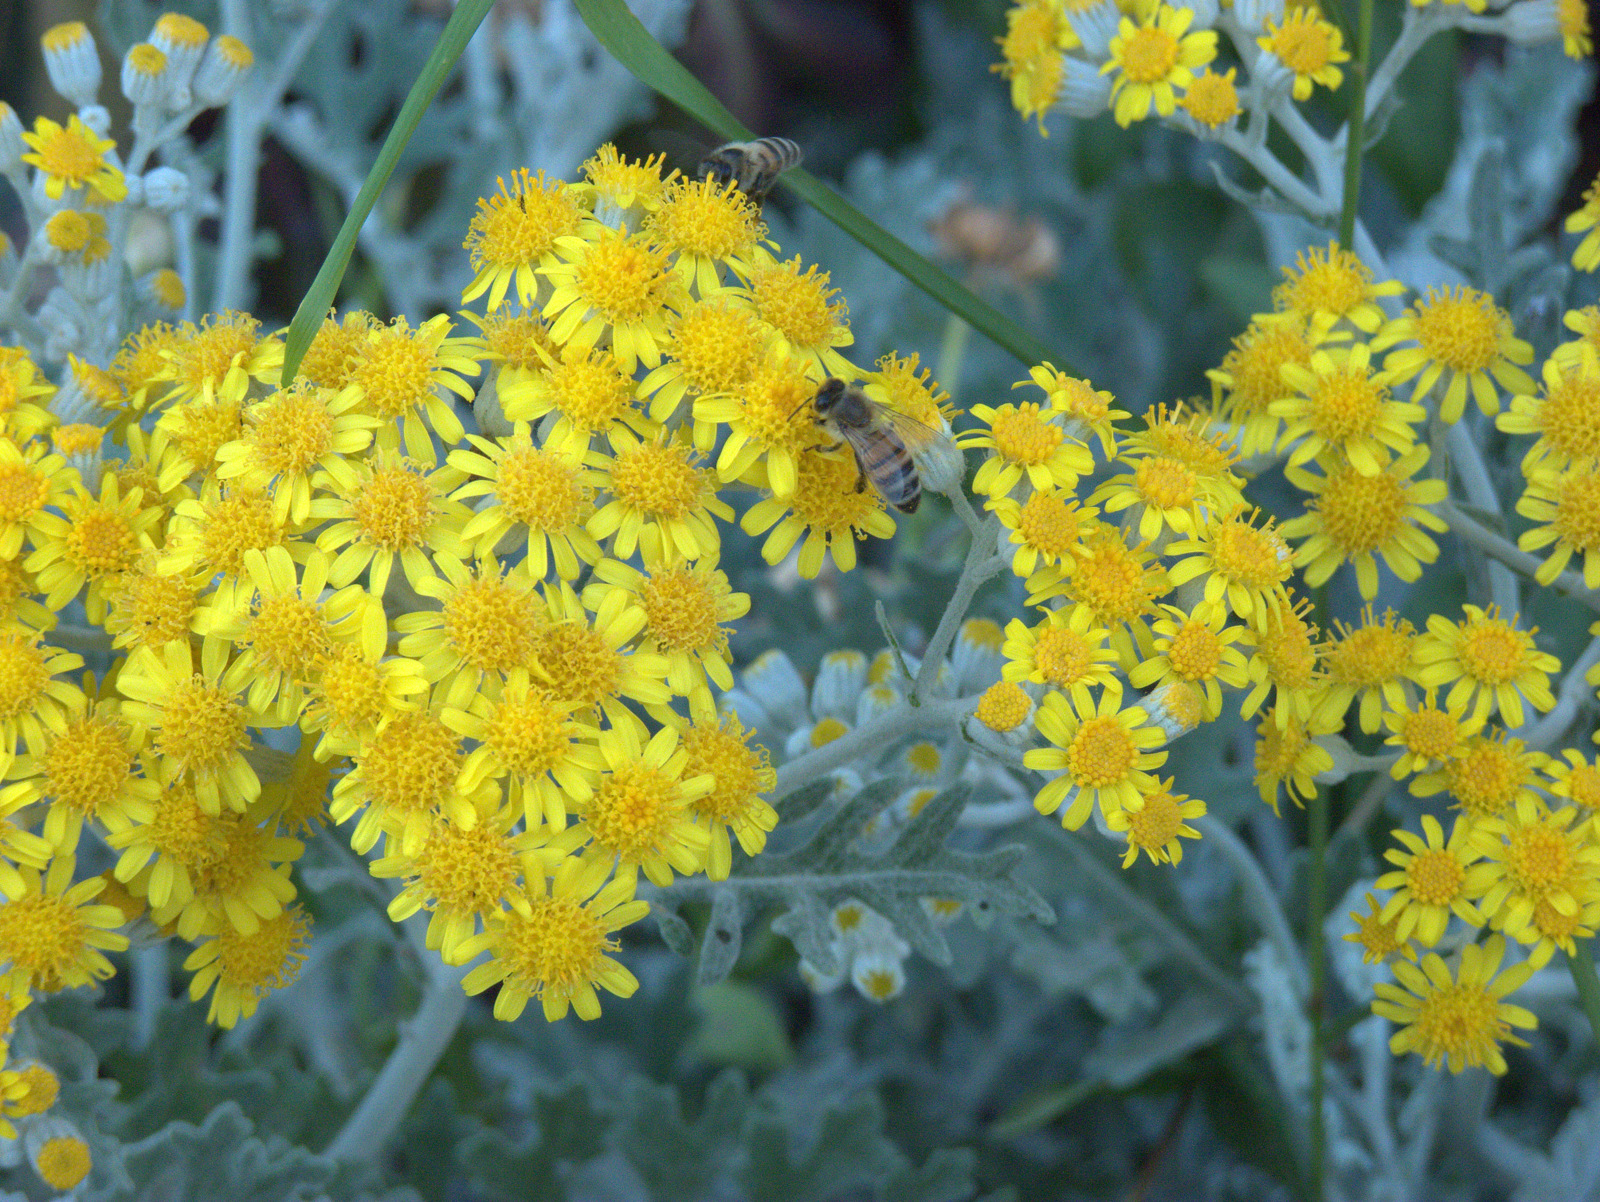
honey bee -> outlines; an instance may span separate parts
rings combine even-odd
[[[835,439],[834,447],[848,444],[853,453],[858,471],[856,489],[859,493],[869,481],[886,502],[903,513],[914,513],[919,505],[923,482],[915,457],[953,446],[942,431],[871,400],[863,388],[832,376],[821,384],[813,402],[817,423]]]
[[[727,143],[709,152],[699,163],[696,174],[698,179],[711,179],[721,186],[731,183],[757,204],[761,203],[784,171],[800,165],[804,155],[799,145],[790,139],[779,137],[764,137],[750,141]]]

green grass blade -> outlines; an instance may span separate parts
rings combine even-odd
[[[288,330],[281,384],[285,387],[292,382],[303,357],[334,300],[341,281],[349,265],[359,231],[387,183],[403,151],[430,103],[453,69],[495,0],[461,0],[446,24],[434,48],[411,89],[324,262],[298,308]]]
[[[1029,367],[1047,361],[1075,376],[1078,371],[1029,333],[979,298],[948,274],[886,231],[822,182],[800,168],[785,173],[779,181],[927,294]],[[680,63],[665,50],[627,8],[623,0],[573,0],[594,36],[635,76],[724,139],[741,140],[754,136]]]

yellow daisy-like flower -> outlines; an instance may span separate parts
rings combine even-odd
[[[1233,644],[1246,635],[1244,627],[1227,625],[1227,612],[1222,605],[1201,601],[1189,613],[1176,606],[1162,606],[1167,615],[1153,622],[1153,654],[1130,670],[1129,680],[1136,688],[1148,689],[1168,681],[1180,681],[1196,689],[1203,698],[1202,720],[1213,721],[1221,714],[1223,685],[1236,689],[1244,687],[1249,672],[1244,656]]]
[[[1532,363],[1533,347],[1515,336],[1511,317],[1486,294],[1466,286],[1449,289],[1429,288],[1428,296],[1383,329],[1371,343],[1377,351],[1401,341],[1414,340],[1418,345],[1391,352],[1384,360],[1384,368],[1396,385],[1416,376],[1413,397],[1421,399],[1443,378],[1447,383],[1439,403],[1439,418],[1448,425],[1460,421],[1469,389],[1481,412],[1493,416],[1500,408],[1496,382],[1512,394],[1532,393],[1534,382],[1520,366]]]
[[[1453,623],[1440,614],[1429,615],[1426,634],[1420,639],[1415,656],[1420,667],[1414,679],[1425,688],[1451,686],[1445,703],[1450,707],[1463,700],[1471,704],[1475,721],[1497,712],[1510,727],[1521,726],[1525,719],[1524,698],[1540,713],[1553,707],[1554,699],[1549,686],[1549,675],[1560,670],[1560,660],[1537,649],[1534,642],[1537,626],[1526,631],[1517,628],[1516,619],[1501,618],[1497,605],[1485,609],[1466,603],[1463,622]]]
[[[718,718],[694,721],[683,733],[683,748],[689,757],[684,776],[710,775],[715,783],[713,789],[693,803],[698,818],[710,827],[710,845],[705,869],[711,880],[725,880],[731,869],[731,833],[748,856],[759,855],[765,847],[767,834],[777,825],[778,814],[761,796],[775,788],[776,776],[764,747],[748,743],[754,731],[745,729],[736,715],[728,713]]]
[[[1397,955],[1413,961],[1417,958],[1415,950],[1410,944],[1396,937],[1397,918],[1384,922],[1381,916],[1381,907],[1375,894],[1369,892],[1364,895],[1368,913],[1353,911],[1348,915],[1356,924],[1356,930],[1341,937],[1345,941],[1362,947],[1363,963],[1370,965],[1381,963]]]
[[[1032,385],[1045,391],[1051,412],[1061,416],[1068,434],[1086,441],[1092,435],[1099,443],[1106,458],[1110,460],[1116,453],[1117,434],[1114,423],[1131,415],[1115,407],[1115,398],[1110,391],[1095,389],[1090,381],[1068,375],[1047,361],[1029,370],[1029,379],[1013,383],[1013,390]]]
[[[1466,718],[1464,700],[1454,708],[1438,709],[1435,690],[1429,690],[1421,702],[1413,704],[1402,696],[1383,717],[1384,725],[1390,733],[1385,745],[1398,748],[1400,754],[1389,771],[1396,781],[1411,774],[1442,767],[1466,754],[1470,742],[1481,730],[1484,723]]]
[[[1534,1014],[1523,1008],[1501,1000],[1527,981],[1535,969],[1526,961],[1496,975],[1505,951],[1505,938],[1497,933],[1482,945],[1469,944],[1463,949],[1456,974],[1437,953],[1428,953],[1417,966],[1399,961],[1392,966],[1399,984],[1377,983],[1373,1012],[1401,1026],[1388,1044],[1396,1056],[1416,1051],[1430,1068],[1445,1064],[1456,1074],[1468,1067],[1486,1067],[1497,1076],[1508,1070],[1500,1044],[1528,1045],[1512,1033],[1512,1028],[1532,1029],[1538,1024]]]
[[[461,295],[464,305],[488,292],[488,310],[499,308],[511,284],[516,282],[518,299],[525,306],[531,305],[540,291],[536,269],[554,263],[557,239],[574,234],[587,215],[576,190],[560,180],[546,183],[542,170],[533,176],[524,168],[513,173],[509,188],[503,178],[497,178],[498,195],[480,199],[463,245],[468,251],[474,277]]]
[[[58,735],[65,730],[68,712],[82,705],[83,693],[76,684],[53,678],[83,667],[83,657],[41,643],[37,634],[24,628],[0,629],[0,765],[12,755],[20,741],[33,756],[43,753],[51,731]]]
[[[417,591],[438,601],[440,609],[400,615],[390,625],[400,637],[398,653],[419,660],[425,679],[440,685],[439,698],[459,707],[487,679],[503,679],[509,671],[529,666],[541,630],[548,620],[532,579],[522,563],[504,572],[492,556],[471,566],[456,558],[440,555],[436,560],[442,576],[418,582]]]
[[[780,357],[793,357],[816,367],[823,376],[853,376],[857,370],[838,350],[855,342],[848,323],[848,309],[843,299],[837,299],[838,290],[829,287],[830,276],[813,265],[801,272],[801,261],[798,257],[757,269],[749,277],[750,294],[761,322],[770,331],[773,347]]]
[[[1536,908],[1541,902],[1561,915],[1576,916],[1582,905],[1593,900],[1600,881],[1600,848],[1584,833],[1587,825],[1573,806],[1552,812],[1530,796],[1522,796],[1503,815],[1480,818],[1473,829],[1472,842],[1487,860],[1472,870],[1470,885],[1481,898],[1480,908],[1498,927],[1514,937],[1532,921]]]
[[[627,559],[639,548],[647,564],[652,566],[683,559],[691,560],[716,556],[721,544],[714,517],[732,521],[733,508],[716,497],[716,486],[710,471],[695,466],[697,455],[686,439],[658,435],[647,443],[620,429],[612,432],[613,455],[601,465],[610,499],[587,522],[588,534],[599,540],[611,539],[612,555]]]
[[[594,565],[601,558],[600,546],[584,526],[594,513],[593,494],[603,477],[579,457],[533,444],[529,425],[518,421],[511,438],[492,440],[469,434],[471,447],[450,452],[448,465],[473,478],[454,492],[452,499],[463,502],[476,497],[488,498],[459,529],[459,538],[481,556],[507,554],[525,546],[529,573],[535,579],[545,579],[552,561],[562,580],[576,579],[582,564]]]
[[[291,539],[285,523],[278,518],[271,495],[248,488],[230,488],[208,481],[201,496],[184,499],[174,508],[166,542],[158,560],[158,571],[166,576],[199,574],[204,578],[222,577],[218,586],[232,590],[244,582],[246,553],[252,550],[264,551],[272,547],[287,547],[292,555],[303,557],[307,546]]]
[[[1544,753],[1528,749],[1523,740],[1509,736],[1505,730],[1491,727],[1488,732],[1472,736],[1436,769],[1417,776],[1409,786],[1411,794],[1424,798],[1446,791],[1453,799],[1453,805],[1475,819],[1498,817],[1525,803],[1544,804],[1536,791],[1542,786],[1541,774],[1548,758]]]
[[[1536,582],[1548,586],[1563,572],[1574,555],[1582,556],[1582,573],[1586,589],[1600,588],[1600,465],[1560,470],[1542,469],[1528,478],[1528,486],[1516,505],[1516,512],[1538,524],[1518,537],[1518,547],[1527,552],[1555,545],[1548,556],[1535,572]]]
[[[101,479],[98,497],[79,486],[61,504],[64,516],[43,511],[35,521],[33,539],[37,549],[24,560],[25,570],[36,573],[36,587],[45,594],[45,607],[60,610],[87,585],[86,611],[91,624],[104,624],[110,594],[125,575],[136,567],[144,550],[153,549],[155,532],[163,520],[160,509],[147,506],[140,491],[124,496],[117,477],[107,474]]]
[[[1584,192],[1582,205],[1565,219],[1564,228],[1569,232],[1587,231],[1572,255],[1571,262],[1576,269],[1591,272],[1600,264],[1600,175]]]
[[[0,560],[20,559],[25,536],[38,546],[40,526],[47,508],[59,508],[75,485],[81,487],[78,473],[69,467],[61,455],[47,452],[37,443],[20,448],[8,438],[0,437]]]
[[[1293,598],[1292,593],[1278,611],[1264,615],[1247,629],[1246,638],[1256,649],[1247,666],[1252,688],[1241,703],[1241,717],[1250,717],[1263,705],[1269,694],[1275,691],[1273,711],[1278,721],[1285,722],[1291,718],[1308,719],[1316,712],[1321,679],[1318,667],[1317,626],[1311,621],[1311,605],[1307,598]]]
[[[435,816],[443,814],[464,829],[471,829],[477,822],[479,796],[461,791],[458,783],[464,757],[461,738],[435,712],[415,711],[400,713],[352,753],[353,769],[334,786],[328,814],[339,825],[360,814],[350,837],[351,848],[364,856],[382,836],[386,836],[386,851],[396,848],[401,855],[415,855],[431,832]],[[482,785],[479,793],[492,792],[493,785]]]
[[[429,687],[419,664],[407,658],[370,656],[360,644],[349,643],[337,645],[316,659],[300,724],[304,737],[320,734],[315,749],[316,759],[325,761],[336,755],[352,755],[363,741],[381,730],[400,713],[418,708]]]
[[[376,436],[379,445],[395,451],[402,442],[410,458],[430,465],[436,462],[433,434],[448,447],[464,439],[464,427],[444,393],[453,393],[467,403],[474,398],[474,389],[461,377],[478,375],[479,367],[470,338],[449,337],[453,325],[447,315],[439,314],[412,331],[404,316],[369,331],[350,373],[349,385],[360,390],[364,410],[382,420]]]
[[[642,723],[626,720],[599,732],[598,745],[605,765],[591,796],[577,805],[580,821],[552,841],[551,847],[571,852],[589,843],[589,854],[617,862],[617,879],[632,883],[640,870],[654,885],[670,885],[675,871],[689,876],[704,869],[710,846],[710,830],[696,823],[695,802],[713,792],[715,779],[707,773],[688,776],[689,760],[676,729],[665,725],[644,743]]]
[[[21,162],[34,166],[44,177],[45,193],[51,201],[60,201],[68,188],[85,190],[90,203],[114,204],[127,198],[127,186],[123,173],[107,156],[115,154],[115,139],[101,139],[75,114],[71,114],[65,127],[44,117],[36,117],[33,131],[23,131],[21,137],[32,151],[21,156]]]
[[[1286,584],[1293,571],[1293,553],[1270,517],[1257,526],[1260,510],[1240,510],[1228,515],[1217,515],[1189,538],[1172,544],[1166,554],[1181,558],[1167,570],[1173,585],[1180,585],[1205,574],[1204,599],[1214,602],[1226,597],[1232,612],[1247,622],[1259,623],[1284,606]]]
[[[819,383],[807,374],[802,362],[789,356],[771,355],[734,395],[705,395],[693,403],[696,444],[706,454],[714,448],[718,423],[730,427],[716,463],[719,478],[725,482],[745,477],[758,463],[764,468],[767,482],[777,496],[786,498],[796,490],[799,458],[820,439],[813,403]]]
[[[311,919],[299,906],[292,906],[263,922],[251,934],[243,934],[230,927],[214,937],[205,940],[184,961],[184,969],[194,973],[189,987],[190,999],[198,1002],[210,994],[207,1021],[227,1030],[236,1026],[240,1019],[253,1015],[262,997],[293,984],[307,955],[302,949],[309,943]]]
[[[1320,736],[1334,733],[1339,725],[1331,719],[1302,718],[1280,715],[1275,708],[1266,713],[1258,725],[1254,759],[1254,776],[1261,799],[1278,813],[1278,790],[1281,785],[1295,805],[1303,807],[1305,800],[1316,796],[1315,776],[1334,768],[1333,756],[1315,739]]]
[[[1353,563],[1362,600],[1371,601],[1378,593],[1377,555],[1402,582],[1419,580],[1423,566],[1438,559],[1438,546],[1420,527],[1443,533],[1449,525],[1425,507],[1445,500],[1449,486],[1439,479],[1416,481],[1411,478],[1427,462],[1432,448],[1420,443],[1392,463],[1382,462],[1378,474],[1366,475],[1349,463],[1330,456],[1322,462],[1327,474],[1319,477],[1298,466],[1286,467],[1285,476],[1309,496],[1306,514],[1285,523],[1281,529],[1284,537],[1301,542],[1294,559],[1313,588],[1323,585],[1342,564]]]
[[[1351,54],[1342,47],[1342,33],[1313,8],[1289,7],[1280,23],[1269,19],[1266,24],[1266,34],[1256,40],[1261,48],[1272,53],[1294,73],[1293,96],[1298,101],[1308,100],[1316,83],[1331,90],[1338,90],[1344,74],[1335,64],[1349,60]]]
[[[317,500],[316,516],[329,521],[316,540],[318,549],[336,555],[328,575],[334,587],[344,587],[365,573],[369,590],[376,598],[385,595],[396,559],[412,588],[437,577],[433,556],[463,558],[471,552],[460,540],[472,513],[465,504],[448,495],[466,479],[463,470],[448,464],[438,468],[380,449],[369,459],[352,466],[352,481],[346,488],[330,478],[317,484],[338,490],[336,496]]]
[[[1166,762],[1168,752],[1159,749],[1167,740],[1162,729],[1148,723],[1148,711],[1138,706],[1122,709],[1120,690],[1102,690],[1097,708],[1076,712],[1064,694],[1049,692],[1034,716],[1035,726],[1053,746],[1029,750],[1023,754],[1026,767],[1057,775],[1042,787],[1033,802],[1040,814],[1056,813],[1071,798],[1061,818],[1063,827],[1074,831],[1082,826],[1097,803],[1104,818],[1119,810],[1136,812],[1143,807],[1145,798],[1163,788],[1152,772]]]
[[[1320,332],[1308,320],[1293,312],[1258,316],[1241,336],[1237,336],[1219,368],[1206,371],[1215,392],[1222,394],[1222,412],[1233,427],[1241,455],[1258,455],[1272,450],[1278,443],[1282,422],[1268,410],[1271,403],[1287,395],[1281,369],[1286,363],[1309,367],[1313,350],[1323,340]]]
[[[582,1020],[597,1018],[601,1010],[596,985],[624,999],[634,993],[639,983],[630,971],[604,954],[619,947],[612,933],[646,916],[649,903],[634,898],[634,881],[620,878],[604,885],[606,865],[599,857],[568,857],[547,880],[530,882],[524,895],[510,897],[510,909],[485,916],[485,932],[465,942],[460,951],[464,963],[487,951],[490,959],[467,974],[462,988],[472,995],[499,984],[493,1011],[499,1020],[517,1019],[531,998],[538,998],[548,1021],[557,1021],[574,1009]]]
[[[1442,939],[1452,913],[1471,926],[1482,927],[1486,919],[1471,902],[1468,888],[1469,868],[1484,853],[1472,843],[1472,822],[1457,816],[1447,843],[1440,823],[1430,815],[1421,816],[1423,838],[1405,830],[1394,830],[1392,834],[1407,850],[1387,849],[1383,857],[1398,869],[1376,878],[1376,888],[1396,890],[1382,909],[1381,922],[1395,921],[1395,937],[1404,942],[1414,937],[1423,947],[1432,947]]]
[[[640,432],[650,428],[641,418],[636,397],[638,388],[631,371],[625,370],[608,351],[567,346],[549,363],[529,372],[508,372],[499,387],[499,398],[506,417],[511,422],[533,422],[554,412],[555,418],[540,438],[543,446],[579,459],[595,444],[596,435],[607,435],[620,423]]]
[[[174,926],[179,937],[195,942],[199,935],[214,935],[231,930],[246,935],[257,932],[262,921],[277,917],[297,894],[289,878],[290,866],[305,850],[301,841],[276,834],[274,824],[261,824],[246,816],[230,814],[210,819],[206,854],[188,868],[193,894],[185,901],[174,896],[165,906],[151,905],[150,919],[160,927]]]
[[[1558,22],[1562,36],[1564,53],[1569,57],[1578,60],[1586,59],[1593,54],[1593,44],[1586,0],[1556,0]]]
[[[1093,703],[1091,688],[1121,694],[1121,686],[1115,675],[1116,652],[1106,644],[1110,634],[1106,627],[1095,622],[1091,608],[1080,604],[1050,611],[1032,628],[1019,619],[1007,624],[1002,652],[1005,657],[1001,678],[1010,682],[1043,684],[1066,693],[1078,710],[1091,710]]]
[[[1164,117],[1172,115],[1176,107],[1176,89],[1187,89],[1194,81],[1194,70],[1214,60],[1217,50],[1217,32],[1210,30],[1187,33],[1194,18],[1193,10],[1160,3],[1137,24],[1130,18],[1122,17],[1117,34],[1109,43],[1109,60],[1100,67],[1101,74],[1116,72],[1112,90],[1113,112],[1118,124],[1125,127],[1148,116],[1152,110]]]
[[[614,725],[635,720],[623,700],[632,700],[663,723],[682,721],[667,707],[672,693],[666,683],[669,666],[664,656],[643,650],[623,651],[637,638],[648,620],[640,601],[625,590],[613,587],[588,593],[598,604],[590,621],[585,605],[567,583],[545,587],[547,623],[538,635],[532,657],[532,675],[557,698],[573,701],[586,708],[600,707]]]
[[[1098,623],[1112,629],[1112,644],[1124,666],[1136,663],[1149,646],[1147,619],[1154,612],[1157,601],[1172,590],[1172,582],[1146,543],[1131,545],[1117,529],[1099,522],[1085,535],[1075,550],[1070,576],[1051,568],[1042,569],[1028,580],[1029,604],[1035,604],[1040,594],[1062,595],[1089,608]]]
[[[710,296],[722,286],[721,267],[726,266],[740,277],[748,277],[754,266],[772,258],[760,246],[768,230],[760,218],[760,207],[731,181],[721,185],[711,178],[693,181],[679,177],[664,186],[658,201],[641,225],[643,230],[655,236],[657,244],[675,255],[671,270],[699,297]]]
[[[751,300],[742,289],[727,288],[708,294],[669,318],[663,362],[638,384],[639,395],[651,397],[649,414],[653,421],[667,421],[685,400],[694,401],[701,397],[738,397],[766,359],[767,339]],[[696,444],[704,453],[715,443],[715,423],[697,419]]]
[[[297,379],[313,386],[341,391],[349,385],[351,375],[362,357],[362,350],[370,333],[381,324],[370,314],[363,311],[350,311],[339,321],[331,309],[329,315],[324,319],[301,362]]]
[[[117,578],[108,589],[109,611],[104,620],[105,629],[114,636],[112,645],[122,650],[147,645],[158,648],[175,639],[185,639],[190,632],[202,591],[210,584],[210,575],[204,572],[168,575],[159,572],[157,553],[147,551],[133,569]]]
[[[1318,711],[1337,715],[1342,721],[1352,702],[1359,698],[1359,723],[1362,731],[1370,734],[1379,730],[1385,708],[1397,712],[1406,702],[1404,683],[1414,671],[1414,655],[1417,633],[1411,623],[1387,609],[1381,618],[1376,618],[1369,604],[1361,611],[1359,624],[1353,628],[1336,618],[1333,623],[1332,638],[1322,644],[1318,652],[1324,671],[1323,688],[1318,703]]]
[[[1543,397],[1529,393],[1513,396],[1509,411],[1498,414],[1495,425],[1504,433],[1535,436],[1537,440],[1524,456],[1520,468],[1526,477],[1542,467],[1558,470],[1570,466],[1589,466],[1600,462],[1600,355],[1585,343],[1578,343],[1578,352],[1564,361],[1553,356],[1543,365]]]
[[[1236,68],[1231,67],[1224,73],[1216,73],[1208,68],[1197,75],[1178,103],[1193,120],[1208,130],[1215,131],[1235,119],[1242,110],[1235,80]]]
[[[640,212],[654,209],[667,182],[678,173],[673,172],[663,179],[664,154],[632,160],[620,154],[615,146],[609,143],[600,147],[595,155],[580,165],[586,181],[569,186],[575,194],[591,198],[596,219],[612,227],[632,226]]]
[[[1004,61],[990,67],[1010,83],[1011,104],[1025,118],[1037,116],[1041,135],[1045,135],[1044,114],[1052,105],[1059,90],[1062,76],[1062,52],[1078,44],[1078,38],[1065,18],[1061,0],[1024,0],[1006,11],[1006,34],[997,40]]]
[[[1011,562],[1013,573],[1027,579],[1040,569],[1060,565],[1070,571],[1083,535],[1094,523],[1097,510],[1080,506],[1070,493],[1054,490],[1035,490],[1021,503],[1008,496],[990,498],[985,507],[994,512],[1008,532],[1008,542],[1015,546]]]
[[[1404,292],[1404,285],[1393,280],[1374,285],[1371,272],[1353,252],[1330,243],[1326,250],[1315,248],[1297,254],[1295,266],[1282,268],[1286,279],[1273,292],[1274,307],[1279,312],[1293,312],[1308,321],[1317,337],[1322,337],[1341,320],[1369,335],[1377,331],[1386,319],[1378,300]]]
[[[969,431],[958,442],[964,448],[984,448],[992,451],[974,477],[972,491],[994,498],[1007,495],[1026,477],[1034,489],[1073,492],[1080,477],[1093,472],[1094,458],[1086,444],[1069,437],[1051,410],[1034,402],[998,406],[974,405],[970,413],[989,429]]]
[[[1577,750],[1565,749],[1560,751],[1561,759],[1551,759],[1545,766],[1545,772],[1550,777],[1549,791],[1553,796],[1567,799],[1590,815],[1600,812],[1600,765],[1586,758]]]
[[[611,353],[625,372],[631,373],[640,362],[650,369],[659,365],[669,309],[681,309],[687,299],[682,283],[670,271],[670,255],[644,235],[633,236],[603,227],[584,236],[568,235],[555,240],[562,261],[540,268],[553,290],[541,313],[551,324],[551,336],[557,344],[587,353],[609,333]]]
[[[169,384],[158,403],[171,406],[195,399],[211,405],[221,401],[237,407],[243,400],[252,378],[265,382],[282,362],[282,344],[274,339],[262,340],[259,336],[260,320],[239,311],[225,311],[205,316],[199,326],[185,321],[169,334],[156,340],[156,348],[165,362],[156,379]],[[195,459],[200,468],[209,464],[209,459]]]
[[[1427,417],[1422,405],[1394,400],[1390,394],[1391,374],[1371,369],[1369,346],[1358,343],[1346,350],[1314,350],[1309,365],[1285,364],[1280,372],[1286,386],[1296,394],[1269,403],[1269,413],[1286,421],[1279,449],[1293,447],[1287,463],[1294,467],[1328,452],[1347,459],[1362,475],[1373,476],[1382,471],[1386,450],[1400,457],[1416,443],[1416,426]]]
[[[55,856],[45,872],[24,864],[19,870],[26,888],[0,906],[0,983],[7,995],[34,989],[50,993],[110,978],[115,970],[104,953],[127,950],[128,938],[114,930],[125,922],[118,908],[93,902],[105,887],[105,879],[96,876],[73,884],[75,861],[72,855]]]
[[[1203,801],[1171,792],[1175,778],[1169,777],[1154,791],[1144,794],[1144,807],[1138,811],[1116,810],[1106,818],[1107,825],[1111,830],[1125,835],[1128,844],[1121,863],[1124,869],[1131,867],[1142,849],[1153,863],[1180,863],[1183,855],[1180,837],[1199,839],[1199,832],[1187,824],[1188,820],[1204,816],[1208,809]]]
[[[741,528],[753,537],[771,529],[762,547],[762,558],[771,565],[782,561],[804,536],[798,558],[798,571],[802,578],[815,579],[830,552],[840,572],[853,569],[856,562],[855,540],[868,536],[892,538],[896,526],[875,489],[857,490],[858,470],[852,459],[808,450],[798,458],[795,487],[788,496],[773,495],[756,502],[741,519]]]

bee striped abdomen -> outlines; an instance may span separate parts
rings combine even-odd
[[[900,511],[907,513],[915,512],[920,501],[921,481],[911,455],[899,440],[889,433],[881,431],[860,449],[860,466],[863,473],[877,488],[886,501]]]

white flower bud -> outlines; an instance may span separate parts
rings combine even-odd
[[[91,104],[80,108],[78,115],[84,126],[100,138],[106,138],[112,126],[110,111],[104,106],[99,104]],[[114,150],[108,153],[113,162],[118,161]]]
[[[1069,55],[1063,57],[1063,70],[1061,84],[1054,106],[1058,110],[1078,119],[1092,119],[1105,113],[1110,105],[1112,82],[1108,75],[1104,75],[1092,64]]]
[[[207,48],[196,71],[192,87],[195,102],[208,107],[218,107],[225,104],[232,98],[253,62],[253,54],[243,42],[231,36],[223,35],[213,40]]]
[[[1264,51],[1258,56],[1249,86],[1264,107],[1272,107],[1281,102],[1286,102],[1292,91],[1295,79],[1294,72],[1271,51]]]
[[[1513,43],[1531,45],[1557,41],[1563,37],[1557,0],[1519,0],[1503,14],[1506,37]]]
[[[866,684],[868,665],[866,657],[860,652],[850,648],[827,653],[820,664],[811,695],[811,712],[816,718],[831,717],[847,720],[854,715],[859,697]]]
[[[1084,53],[1096,63],[1104,62],[1109,56],[1109,44],[1119,29],[1120,12],[1113,0],[1099,0],[1091,6],[1065,13],[1067,22],[1082,43]]]
[[[835,972],[825,974],[814,964],[803,958],[798,962],[797,969],[803,983],[814,993],[826,993],[835,991],[845,980],[847,959],[835,940],[835,950],[839,966]]]
[[[168,63],[166,55],[158,48],[148,43],[140,43],[131,47],[124,59],[121,72],[121,85],[124,96],[137,108],[149,108],[159,111],[165,107],[168,82]]]
[[[953,490],[961,487],[965,476],[965,459],[961,451],[947,433],[917,453],[916,460],[922,485],[932,491],[947,495]]]
[[[45,32],[41,40],[47,71],[53,88],[77,108],[94,104],[101,79],[101,66],[94,40],[85,23],[74,21],[54,26]]]
[[[187,298],[187,291],[180,275],[172,268],[161,268],[142,278],[139,285],[140,295],[159,308],[174,313],[182,312]]]
[[[1194,14],[1190,27],[1191,31],[1207,29],[1214,27],[1220,12],[1219,0],[1186,0],[1186,5]]]
[[[857,955],[851,966],[851,981],[859,993],[868,1000],[880,1003],[890,1001],[904,991],[905,975],[901,960],[881,951]]]
[[[147,171],[142,178],[145,205],[159,213],[171,213],[187,206],[190,194],[190,182],[186,173],[170,167],[162,166]]]
[[[167,57],[170,81],[167,102],[168,111],[180,111],[189,107],[192,101],[191,82],[208,43],[209,33],[202,23],[184,14],[169,12],[160,17],[153,28],[149,41]]]

